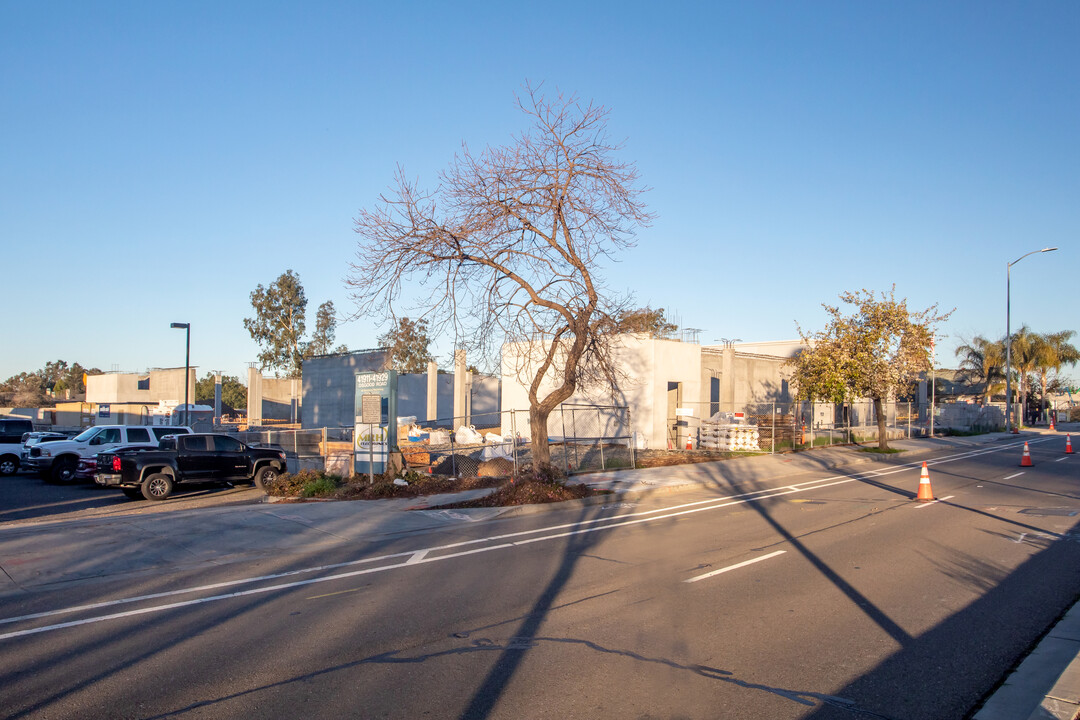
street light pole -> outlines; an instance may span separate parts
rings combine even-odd
[[[190,323],[184,323],[174,322],[170,324],[170,328],[177,329],[185,329],[186,333],[185,372],[184,416],[184,426],[190,427],[189,416],[190,411],[189,394],[190,360]]]
[[[1027,253],[1016,260],[1007,264],[1006,320],[1006,411],[1007,429],[1012,431],[1011,396],[1011,328],[1010,324],[1011,286],[1011,267],[1030,255],[1040,253],[1056,251],[1058,247],[1051,247]]]

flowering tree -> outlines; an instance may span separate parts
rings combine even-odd
[[[457,345],[490,357],[494,348],[508,343],[528,351],[518,355],[517,375],[528,391],[533,457],[537,465],[550,465],[547,424],[549,414],[584,382],[613,376],[606,342],[615,329],[620,303],[604,286],[598,269],[619,250],[631,247],[635,230],[652,220],[643,203],[635,166],[615,159],[620,146],[607,137],[608,110],[560,95],[550,102],[530,87],[518,106],[530,119],[533,127],[505,146],[489,147],[475,155],[467,146],[439,176],[439,186],[424,192],[399,169],[394,186],[373,209],[362,209],[354,224],[361,241],[347,281],[360,314],[395,317],[403,297],[412,296],[417,317],[430,321],[433,334],[450,327]],[[404,285],[421,295],[402,295]]]
[[[808,335],[798,328],[803,340],[808,346],[791,361],[793,372],[792,380],[799,398],[841,403],[865,396],[872,399],[877,417],[879,448],[888,449],[886,421],[883,403],[930,369],[934,327],[948,318],[952,311],[940,315],[936,304],[920,312],[909,312],[905,299],[895,299],[895,288],[879,296],[868,290],[842,293],[839,299],[857,309],[852,315],[844,315],[839,306],[822,305],[832,318],[824,331]]]

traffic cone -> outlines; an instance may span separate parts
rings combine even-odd
[[[1073,451],[1071,443],[1071,435],[1067,433],[1067,440],[1065,448],[1065,454],[1073,454]]]
[[[1019,431],[1019,426],[1014,424],[1012,427],[1012,434],[1019,434],[1020,430]]]
[[[931,484],[929,479],[927,463],[923,461],[917,497],[918,502],[929,502],[934,501]]]
[[[691,450],[693,449],[692,444],[692,440],[690,436],[688,436],[686,442],[685,450]]]
[[[1020,465],[1022,467],[1032,467],[1033,463],[1030,454],[1028,443],[1029,442],[1025,441],[1023,450],[1023,454]]]

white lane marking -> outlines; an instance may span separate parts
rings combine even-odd
[[[944,501],[951,499],[956,496],[951,495],[941,498],[937,498],[931,501],[914,505],[915,509],[927,507],[938,503]]]
[[[1020,476],[1024,474],[1024,472],[1022,471],[1009,476],[1008,476],[1002,479],[1007,480],[1009,480]]]
[[[1069,459],[1067,455],[1054,460],[1054,462],[1060,462]]]
[[[279,590],[287,589],[401,568],[411,565],[431,563],[479,553],[525,545],[537,542],[660,520],[671,517],[727,507],[796,492],[787,490],[771,495],[751,493],[759,497],[742,499],[706,507],[696,507],[678,512],[651,518],[642,518],[600,527],[579,528],[578,530],[519,540],[485,547],[475,548],[433,557],[426,556],[428,552],[467,545],[474,541],[456,543],[405,553],[397,553],[398,557],[408,555],[411,559],[403,562],[301,581],[268,586],[250,590],[184,601],[29,629],[0,634],[0,641],[43,632],[150,613]],[[854,477],[823,485],[818,485],[815,489],[854,482]],[[537,531],[523,531],[518,533],[509,533],[490,540],[530,534]],[[100,607],[131,601],[125,599],[96,604]],[[48,614],[57,614],[71,611],[61,609]],[[575,526],[569,524],[546,529]],[[424,557],[414,560],[423,551]]]
[[[190,593],[224,588],[238,585],[275,579],[363,564],[370,564],[383,560],[415,555],[415,550],[352,561],[299,569],[285,572],[221,582],[181,589],[89,604],[7,618],[0,618],[0,624],[42,618],[64,613],[78,612]]]
[[[1027,533],[1020,533],[1018,539],[1014,542],[1018,544],[1022,543]]]
[[[684,582],[689,583],[696,582],[705,579],[759,562],[766,560],[785,553],[786,551],[781,550],[756,558],[725,567],[708,573],[684,580]]]
[[[254,590],[228,594],[103,616],[0,635],[0,640],[28,634],[189,605],[337,579],[431,562],[541,541],[675,517],[681,515],[723,508],[769,498],[855,482],[860,480],[890,475],[922,466],[921,460],[887,469],[852,475],[838,475],[782,487],[778,491],[762,490],[731,496],[699,501],[668,507],[510,533],[416,550],[250,578],[244,578],[171,591],[119,599],[8,618],[0,618],[0,624],[29,620],[233,586],[404,557],[414,560],[304,581],[271,586]],[[431,552],[508,539],[568,528],[578,528],[573,531],[507,543],[431,558],[426,555]],[[1001,451],[1023,444],[1019,441],[998,447],[965,452],[928,461],[928,465],[942,464]],[[584,524],[595,525],[600,523],[613,523],[599,527],[581,528]],[[422,552],[421,559],[414,559]]]
[[[405,563],[407,565],[415,564],[421,562],[425,557],[429,551],[426,549],[415,552]]]

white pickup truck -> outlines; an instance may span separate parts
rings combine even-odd
[[[147,426],[99,425],[87,429],[70,440],[39,444],[31,447],[26,463],[29,467],[38,471],[44,479],[59,483],[68,483],[76,481],[76,471],[80,459],[93,457],[98,453],[121,446],[136,445],[157,446],[161,438],[169,435],[192,434],[191,428],[180,426]]]

